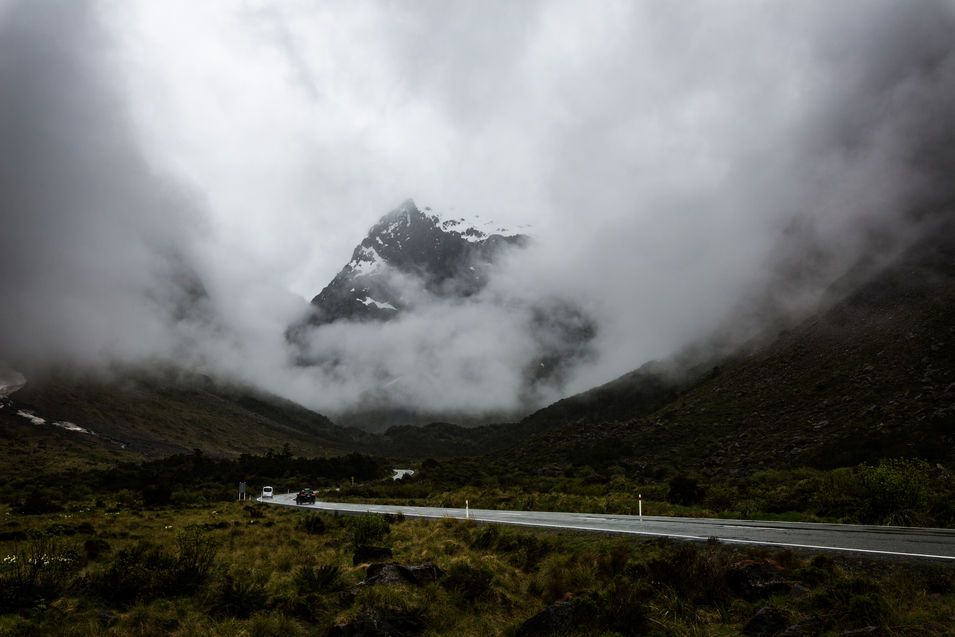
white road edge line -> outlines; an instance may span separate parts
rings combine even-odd
[[[715,536],[700,536],[625,529],[616,529],[585,526],[565,525],[525,521],[514,521],[496,518],[481,518],[473,516],[469,519],[479,522],[504,524],[597,532],[665,537],[703,541],[713,537],[722,542],[741,544],[777,546],[818,550],[853,552],[859,553],[950,560],[955,560],[955,556],[902,552],[834,546],[815,545],[729,538],[723,538]],[[354,513],[392,513],[388,510],[327,508],[315,504],[308,507],[328,511],[346,511]],[[409,517],[440,519],[447,518],[464,520],[464,518],[449,514],[438,515],[414,512],[397,511]],[[304,508],[303,506],[292,503],[286,506]]]

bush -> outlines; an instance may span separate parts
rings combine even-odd
[[[322,517],[316,513],[305,517],[302,523],[302,525],[306,533],[312,535],[323,535],[326,531],[326,526]]]
[[[696,479],[681,474],[676,476],[670,480],[667,500],[672,503],[686,506],[690,506],[694,504],[700,499],[702,492]]]
[[[708,488],[706,494],[705,503],[707,507],[716,512],[728,511],[732,508],[738,499],[739,495],[736,489],[732,487],[721,485],[713,485]]]
[[[470,603],[487,598],[492,590],[493,573],[489,569],[480,566],[476,567],[467,562],[455,562],[448,570],[446,576],[442,581],[442,586],[447,590],[458,594],[465,602]]]
[[[726,582],[731,556],[719,545],[711,544],[701,547],[686,544],[680,546],[648,564],[648,569],[651,581],[668,587],[683,599],[690,602],[714,605],[723,605],[729,602],[729,592]]]
[[[256,582],[249,571],[236,576],[228,574],[223,577],[214,591],[211,603],[211,609],[216,615],[246,618],[265,607],[267,596],[264,586]]]
[[[41,600],[53,600],[69,587],[72,582],[72,577],[83,565],[79,555],[74,549],[65,546],[52,537],[41,535],[33,538],[25,545],[16,547],[13,553],[0,558],[0,611],[13,611],[31,607]]]
[[[863,503],[861,514],[862,522],[879,524],[908,525],[918,522],[927,511],[928,497],[929,465],[922,460],[900,459],[882,460],[877,466],[863,465],[858,469],[864,490]]]
[[[18,502],[15,510],[24,515],[39,515],[62,512],[63,508],[59,501],[59,492],[43,491],[34,488],[24,499]]]
[[[516,565],[525,569],[534,569],[553,549],[552,543],[537,536],[518,532],[493,526],[489,526],[482,529],[471,543],[472,547],[483,550],[492,550],[509,554],[509,560]]]
[[[172,499],[172,489],[168,484],[162,483],[151,483],[142,488],[142,502],[145,507],[156,507],[169,505]]]
[[[95,560],[112,549],[111,548],[110,544],[105,540],[101,538],[90,538],[84,541],[83,547],[87,557],[90,560]]]
[[[206,580],[214,564],[217,551],[217,546],[213,540],[205,537],[199,529],[193,528],[180,533],[177,537],[176,584],[190,592],[197,590]]]
[[[366,544],[372,544],[381,540],[390,533],[390,527],[385,519],[378,515],[362,515],[349,518],[347,523],[349,528],[352,541],[355,546]]]
[[[309,560],[295,572],[294,581],[299,594],[305,595],[336,591],[341,585],[341,571],[339,566],[326,564],[315,566],[312,560]]]
[[[112,563],[105,571],[92,578],[93,588],[103,600],[127,606],[137,601],[147,601],[160,597],[173,597],[193,594],[206,582],[214,563],[217,547],[212,541],[204,537],[198,529],[191,529],[180,534],[177,539],[177,555],[172,555],[160,547],[148,542],[142,542],[118,552]]]

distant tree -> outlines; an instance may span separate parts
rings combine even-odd
[[[702,492],[696,479],[683,474],[679,474],[670,480],[667,500],[672,503],[688,506],[695,504],[702,497]]]
[[[167,505],[171,502],[172,496],[172,489],[168,484],[162,483],[150,483],[143,487],[142,492],[142,501],[144,506],[150,507]]]

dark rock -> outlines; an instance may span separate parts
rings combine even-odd
[[[418,584],[423,584],[429,582],[435,581],[444,576],[444,572],[432,562],[427,562],[419,565],[410,565],[406,567],[408,571]]]
[[[377,561],[391,558],[393,554],[391,549],[387,547],[381,547],[364,545],[357,546],[353,555],[353,565],[357,565],[366,562]]]
[[[161,622],[161,626],[163,630],[169,633],[173,632],[179,629],[181,624],[179,620],[175,618],[169,618]]]
[[[744,560],[731,566],[727,573],[727,581],[731,590],[737,595],[749,601],[764,598],[774,594],[787,592],[791,590],[791,584],[782,577],[780,568],[765,560],[760,561]]]
[[[594,607],[590,598],[576,599],[557,601],[524,622],[515,633],[515,637],[546,637],[577,634],[580,629],[591,625],[594,619]]]
[[[444,572],[434,564],[430,562],[417,565],[405,565],[394,563],[377,563],[369,565],[366,574],[366,578],[361,584],[368,585],[384,585],[406,583],[419,586],[436,580],[444,576]]]
[[[824,622],[814,618],[788,627],[783,631],[776,636],[778,637],[817,637],[823,632],[824,626]]]
[[[774,637],[783,631],[790,623],[791,619],[788,613],[781,609],[771,606],[767,606],[758,610],[756,614],[747,622],[743,628],[743,634],[753,637]]]
[[[425,630],[426,626],[419,612],[402,613],[390,610],[382,609],[378,610],[364,610],[356,618],[349,622],[333,626],[326,634],[330,637],[412,637],[421,633]]]

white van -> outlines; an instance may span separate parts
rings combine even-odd
[[[269,486],[265,486],[262,491],[262,493],[261,497],[264,498],[269,498],[269,499],[273,498],[273,487]]]

